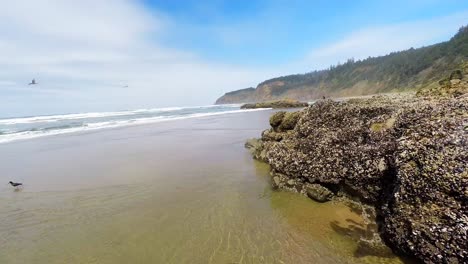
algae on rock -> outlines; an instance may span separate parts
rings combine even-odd
[[[258,144],[253,145],[255,157],[271,165],[273,187],[299,193],[321,202],[344,195],[374,206],[379,218],[381,236],[394,250],[412,256],[429,263],[466,263],[468,259],[468,177],[467,171],[468,157],[468,86],[467,67],[453,74],[436,89],[422,90],[415,96],[411,94],[382,96],[338,102],[328,100],[320,101],[298,113],[278,112],[269,120],[272,128],[263,132]]]

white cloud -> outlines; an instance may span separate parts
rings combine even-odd
[[[224,92],[249,86],[273,75],[266,72],[205,61],[188,51],[172,49],[161,45],[159,39],[166,31],[167,17],[147,10],[137,1],[127,0],[79,0],[40,0],[34,1],[19,0],[15,1],[3,1],[0,11],[0,72],[0,96],[11,101],[0,105],[0,113],[4,115],[16,115],[42,113],[46,112],[104,110],[111,108],[136,108],[148,106],[152,107],[174,105],[207,104],[211,103]],[[34,77],[41,84],[28,88],[27,83]],[[123,88],[126,83],[129,87]]]
[[[363,59],[372,56],[378,56],[385,55],[391,52],[408,49],[412,47],[416,48],[430,44],[434,44],[446,40],[457,32],[458,28],[467,23],[468,12],[461,12],[450,16],[435,18],[430,20],[418,21],[396,24],[370,27],[361,29],[351,33],[343,38],[335,42],[311,51],[307,56],[305,64],[317,69],[326,68],[339,62],[344,63],[348,58]]]
[[[22,37],[38,38],[46,37],[52,40],[64,40],[75,41],[82,44],[100,44],[104,47],[115,46],[125,47],[129,45],[142,34],[152,30],[158,30],[162,22],[157,20],[149,15],[140,7],[130,1],[121,0],[111,1],[105,1],[83,0],[78,1],[60,0],[41,0],[35,1],[19,0],[17,1],[10,1],[2,4],[1,16],[9,22],[7,26],[11,26],[22,33],[28,33]]]

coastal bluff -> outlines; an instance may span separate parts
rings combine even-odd
[[[233,104],[241,102],[250,102],[253,94],[255,92],[255,88],[251,87],[247,88],[234,91],[229,92],[224,95],[216,100],[215,104],[219,105],[220,104]]]
[[[353,201],[373,209],[377,219],[379,238],[397,253],[413,257],[425,263],[468,263],[468,257],[468,64],[435,85],[410,94],[378,95],[371,98],[352,99],[345,101],[322,100],[298,112],[277,112],[270,119],[271,128],[264,131],[259,139],[251,139],[246,144],[255,158],[269,164],[271,168],[271,183],[274,188],[298,193],[320,202],[338,199]]]
[[[326,69],[318,70],[306,73],[282,76],[266,80],[260,83],[254,88],[243,89],[226,93],[216,100],[216,104],[226,104],[260,102],[289,98],[305,101],[314,101],[323,97],[332,97],[336,98],[408,91],[415,91],[443,78],[456,68],[457,64],[468,60],[468,26],[464,26],[448,41],[425,47],[415,48],[391,53],[387,55],[359,60],[350,59],[344,63],[332,66]]]

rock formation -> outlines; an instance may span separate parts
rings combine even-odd
[[[418,91],[417,95],[421,97],[425,96],[426,97],[430,96],[431,97],[455,97],[466,96],[468,93],[468,77],[465,76],[468,75],[468,62],[461,65],[460,69],[453,71],[450,76],[446,78],[439,81],[437,85],[433,85]]]
[[[251,148],[253,156],[270,164],[273,187],[300,193],[320,202],[341,197],[348,197],[374,207],[378,217],[380,236],[395,251],[415,257],[427,263],[468,263],[468,96],[468,67],[464,66],[440,82],[439,86],[421,90],[416,97],[412,94],[385,96],[376,96],[366,99],[354,99],[342,102],[323,100],[299,112],[278,112],[270,118],[271,128],[263,132],[261,139],[251,140],[245,146]]]
[[[296,100],[286,99],[281,99],[283,100],[269,101],[265,102],[253,103],[245,104],[241,106],[241,109],[246,109],[265,108],[298,108],[305,107],[309,106],[307,102],[301,102]]]

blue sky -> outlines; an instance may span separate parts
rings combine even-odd
[[[155,10],[171,15],[177,22],[170,34],[163,40],[165,44],[182,49],[187,47],[209,59],[262,66],[274,63],[286,64],[293,60],[301,59],[308,51],[338,40],[349,33],[362,28],[385,26],[414,21],[420,21],[455,14],[468,9],[468,1],[435,1],[431,0],[419,1],[286,1],[162,1],[146,0],[145,4]],[[427,41],[428,43],[446,40],[453,32],[448,31],[445,35],[440,35]],[[187,44],[187,36],[190,40]]]
[[[468,24],[468,1],[455,0],[333,1],[207,1],[111,0],[47,0],[19,0],[5,2],[0,12],[0,99],[0,116],[9,116],[132,109],[140,108],[210,104],[224,92],[256,85],[267,78],[322,69],[352,57],[357,59],[387,54],[392,51],[427,45],[447,40],[464,24]],[[34,77],[40,82],[36,87],[26,85]]]

